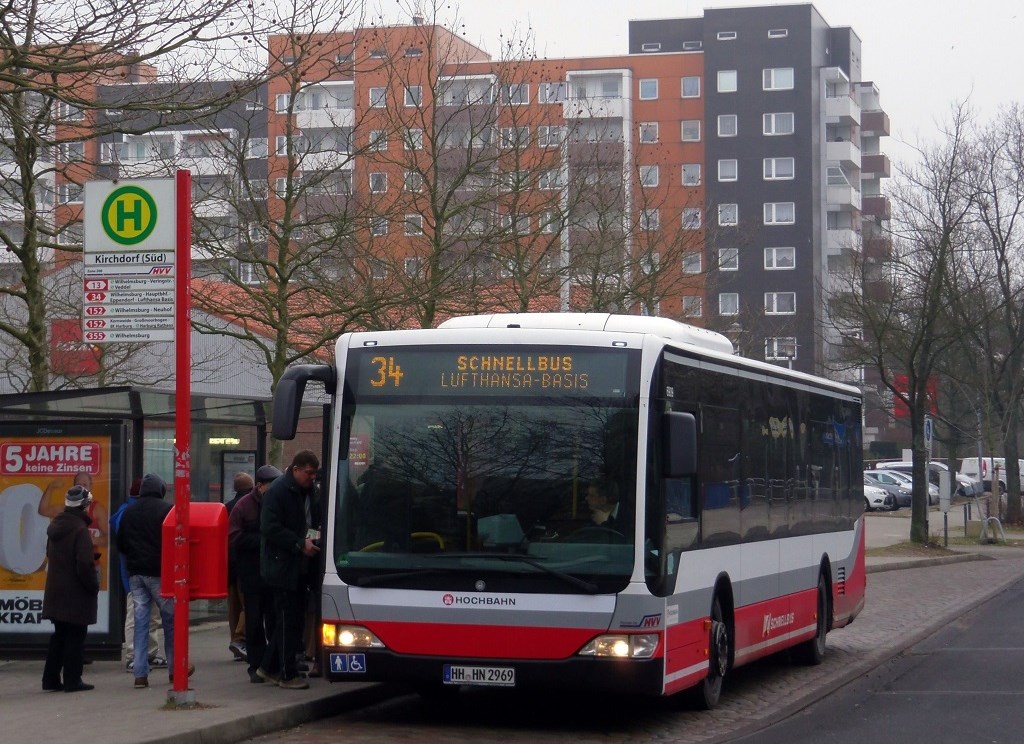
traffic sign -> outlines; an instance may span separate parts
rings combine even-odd
[[[927,414],[924,419],[924,432],[925,448],[929,457],[931,456],[933,440],[933,418]]]
[[[175,196],[175,179],[141,179],[133,181],[89,181],[85,186],[83,219],[84,225],[84,249],[86,253],[118,251],[172,250],[176,243]]]

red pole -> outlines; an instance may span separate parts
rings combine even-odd
[[[191,297],[190,284],[191,262],[191,172],[179,169],[176,173],[175,195],[176,207],[175,354],[176,382],[174,479],[176,522],[174,549],[174,631],[173,690],[178,693],[188,691],[189,645],[189,609],[190,589],[188,583],[190,571],[189,541],[191,430],[191,336],[190,319]]]

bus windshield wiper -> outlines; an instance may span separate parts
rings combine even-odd
[[[510,562],[522,563],[530,566],[580,589],[589,594],[596,594],[600,590],[596,583],[584,580],[572,575],[552,568],[534,559],[522,555],[511,553],[469,552],[465,553],[448,553],[431,556],[435,558],[472,558],[489,559]]]
[[[356,586],[366,587],[389,583],[410,578],[417,578],[427,576],[450,573],[450,569],[426,568],[372,575],[361,576],[353,582]]]

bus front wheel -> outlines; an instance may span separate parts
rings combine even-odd
[[[711,623],[709,634],[709,668],[708,675],[690,691],[690,700],[698,709],[711,710],[717,705],[720,699],[724,680],[729,664],[730,646],[729,627],[725,619],[720,599],[716,596],[713,601],[710,619]]]

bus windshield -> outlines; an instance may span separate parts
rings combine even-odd
[[[542,349],[488,350],[468,356],[455,349],[405,349],[353,352],[348,364],[342,417],[348,434],[348,451],[339,453],[333,560],[343,581],[353,585],[475,591],[594,593],[622,589],[631,574],[636,501],[637,391],[636,351],[612,350],[549,353]],[[505,369],[479,369],[499,364]]]

